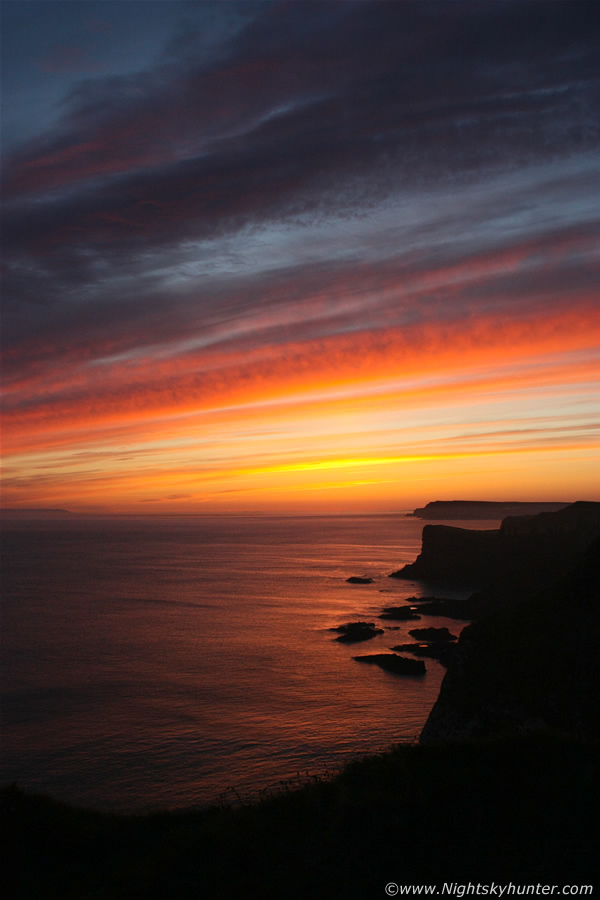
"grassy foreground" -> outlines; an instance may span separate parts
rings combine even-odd
[[[549,735],[440,746],[407,745],[353,763],[333,779],[316,779],[296,790],[287,790],[251,805],[137,815],[116,815],[75,808],[10,787],[1,792],[5,825],[3,877],[9,886],[3,897],[70,900],[86,898],[163,898],[287,900],[297,898],[384,898],[387,883],[444,885],[448,883],[593,885],[597,867],[598,827],[598,743]]]

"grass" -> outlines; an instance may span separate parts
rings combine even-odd
[[[63,900],[161,898],[219,900],[242,897],[263,900],[385,897],[385,884],[435,884],[441,889],[443,883],[594,884],[597,840],[598,743],[549,734],[438,746],[405,745],[349,764],[338,776],[319,778],[241,806],[222,805],[202,811],[179,811],[137,815],[118,815],[79,809],[10,786],[1,792],[5,825],[3,877],[9,886],[3,895],[14,900],[57,898]]]

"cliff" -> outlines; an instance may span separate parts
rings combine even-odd
[[[549,588],[567,571],[575,565],[581,553],[593,539],[600,536],[600,504],[580,501],[554,512],[545,512],[535,516],[507,517],[499,529],[483,531],[465,529],[444,525],[424,525],[421,552],[414,562],[393,573],[392,577],[414,579],[455,587],[468,587],[485,592],[487,609],[522,599],[532,592]]]
[[[600,504],[578,503],[556,513],[536,517],[527,524],[521,521],[515,531],[513,522],[505,522],[498,535],[497,580],[490,585],[494,611],[467,627],[462,633],[435,705],[420,737],[423,742],[442,742],[547,729],[596,737],[600,736],[600,708],[597,701],[597,687],[600,682]]]
[[[440,694],[421,734],[421,742],[436,742],[519,733],[542,729],[600,737],[600,709],[597,696],[600,673],[600,541],[594,541],[577,567],[550,592],[519,605],[512,605],[467,627],[462,633],[441,688]]]
[[[416,517],[428,520],[461,520],[502,519],[508,516],[534,515],[543,512],[553,512],[566,507],[567,503],[506,502],[484,501],[457,501],[434,501],[427,503],[425,507],[415,509],[410,515]]]
[[[414,563],[408,564],[398,571],[393,573],[391,577],[422,580],[442,583],[450,586],[481,587],[488,579],[491,567],[496,567],[499,561],[500,545],[500,530],[479,531],[459,528],[445,525],[425,525],[422,534],[422,547],[421,552]]]
[[[554,512],[543,512],[534,516],[509,516],[502,521],[501,528],[502,534],[507,536],[514,535],[542,535],[547,538],[552,536],[573,537],[576,544],[583,544],[587,542],[590,535],[600,534],[600,503],[579,501]]]

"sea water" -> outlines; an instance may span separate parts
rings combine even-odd
[[[350,759],[417,737],[437,696],[445,669],[430,659],[424,677],[402,677],[353,661],[354,655],[387,651],[395,644],[411,640],[408,631],[416,625],[447,625],[456,635],[465,623],[424,617],[420,623],[377,621],[382,608],[428,592],[427,585],[387,577],[419,553],[423,521],[398,515],[312,517],[74,517],[6,521],[2,532],[2,755],[0,779],[74,803],[112,810],[186,807],[239,798],[250,799],[287,781],[335,770]],[[360,619],[386,626],[383,634],[361,644],[340,644],[331,628]],[[349,584],[345,579],[355,575],[372,577],[372,584]]]

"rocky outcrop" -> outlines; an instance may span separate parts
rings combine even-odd
[[[454,641],[457,639],[455,635],[450,632],[448,628],[444,627],[439,628],[431,627],[424,628],[411,629],[409,632],[410,635],[419,641],[429,642],[432,641]]]
[[[448,618],[465,621],[472,621],[480,615],[482,603],[482,597],[480,593],[473,593],[465,598],[451,598],[433,597],[413,598],[409,601],[418,603],[417,609],[423,616],[442,616]]]
[[[419,620],[421,617],[416,611],[414,607],[406,606],[394,607],[386,607],[379,616],[380,619],[396,621]]]
[[[483,520],[502,519],[508,516],[534,515],[543,512],[553,512],[566,507],[568,503],[546,503],[475,501],[432,501],[424,507],[416,509],[408,515],[428,520]]]
[[[443,665],[447,667],[452,656],[457,646],[456,642],[452,641],[435,641],[427,643],[407,643],[396,645],[390,648],[395,652],[399,653],[403,653],[407,652],[420,657],[426,657],[435,659]]]
[[[424,661],[404,657],[391,653],[393,654],[375,654],[352,657],[357,661],[369,664],[374,664],[385,670],[394,674],[405,675],[424,675],[426,672],[426,667]]]
[[[364,576],[352,576],[346,579],[347,583],[356,584],[369,584],[373,583],[373,578]]]
[[[574,566],[561,576],[553,588],[540,591],[517,603],[510,603],[464,629],[454,652],[437,701],[422,732],[421,741],[427,743],[454,741],[472,737],[487,737],[546,729],[596,737],[600,737],[600,708],[596,689],[600,681],[600,541],[597,537],[581,552]],[[593,530],[594,510],[584,510]]]
[[[365,641],[384,633],[383,629],[376,627],[374,623],[370,623],[360,621],[352,622],[338,626],[331,630],[339,632],[339,636],[334,640],[344,643],[352,643]]]

